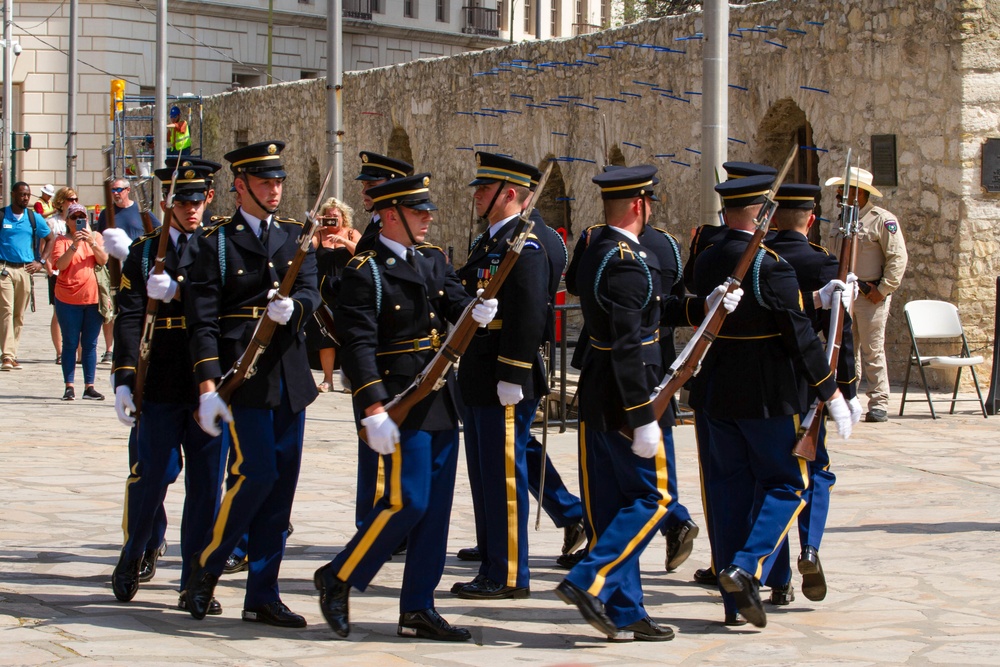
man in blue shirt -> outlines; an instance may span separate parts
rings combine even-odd
[[[143,226],[140,209],[137,203],[130,199],[130,185],[127,179],[119,178],[112,183],[112,197],[115,208],[114,217],[116,228],[124,230],[133,241],[146,233]],[[106,227],[106,209],[100,213],[97,224],[97,230],[103,233]],[[154,228],[161,224],[154,215],[150,213]]]
[[[21,370],[17,361],[17,350],[24,317],[30,301],[32,274],[42,270],[51,250],[55,236],[42,217],[29,208],[31,194],[29,184],[17,181],[11,191],[11,205],[3,209],[2,229],[0,227],[0,356],[2,360],[0,371]]]

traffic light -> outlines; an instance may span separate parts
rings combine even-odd
[[[126,81],[121,79],[111,79],[111,94],[110,119],[113,121],[115,117],[115,112],[123,110],[123,104]]]

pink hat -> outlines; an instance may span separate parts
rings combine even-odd
[[[87,211],[85,207],[77,202],[72,202],[67,211],[67,219],[71,219],[75,214],[83,213],[86,217]]]

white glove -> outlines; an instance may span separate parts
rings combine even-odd
[[[381,455],[389,455],[395,452],[395,445],[400,441],[400,431],[387,412],[381,412],[361,419],[361,424],[365,427],[366,443],[371,449]]]
[[[178,289],[178,283],[174,280],[166,273],[162,273],[157,275],[150,275],[146,285],[147,294],[150,298],[164,302],[168,302],[172,300],[176,294]]]
[[[853,272],[849,272],[847,275],[846,281],[848,285],[853,287],[852,293],[853,295],[852,297],[855,302],[858,299],[860,290],[859,287],[859,282],[857,276]]]
[[[717,287],[710,293],[706,299],[706,312],[710,312],[721,299],[723,307],[727,313],[732,313],[738,305],[743,295],[743,288],[738,288],[727,294],[728,284],[722,284]]]
[[[842,438],[847,439],[850,437],[852,430],[852,417],[851,410],[842,395],[838,395],[826,403],[830,416],[834,419],[838,432]]]
[[[471,317],[478,323],[480,327],[486,327],[494,318],[498,309],[498,300],[494,298],[485,300],[477,304],[473,307]],[[482,295],[483,289],[477,290],[477,297]]]
[[[636,455],[642,458],[651,458],[656,454],[662,440],[662,432],[657,422],[655,421],[638,427],[634,429],[633,440],[631,447],[632,452]]]
[[[510,406],[519,403],[523,398],[522,386],[504,381],[499,381],[497,387],[497,394],[501,404],[504,406]]]
[[[278,290],[271,290],[268,294],[269,302],[267,306],[267,316],[280,325],[286,324],[290,319],[294,311],[294,304],[293,300],[287,297],[275,298],[274,297]]]
[[[835,279],[829,282],[821,288],[818,292],[822,308],[825,309],[830,309],[834,303],[833,299],[835,292],[839,287],[840,291],[840,298],[845,309],[850,307],[853,291],[845,282]]]
[[[125,385],[115,387],[115,411],[120,422],[127,427],[132,428],[135,424],[135,417],[133,416],[136,410],[131,389]]]
[[[225,402],[214,391],[204,393],[199,396],[199,406],[196,420],[203,431],[213,436],[219,436],[222,432],[221,427],[217,424],[217,420],[227,423],[231,423],[233,419],[231,412]]]
[[[862,407],[857,395],[848,401],[848,405],[851,415],[852,424],[858,424],[862,415]]]
[[[104,242],[104,247],[108,254],[117,259],[123,261],[127,258],[130,246],[132,241],[124,230],[116,228],[107,228],[102,234]]]

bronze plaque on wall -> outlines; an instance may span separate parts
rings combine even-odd
[[[988,138],[983,147],[981,185],[988,192],[1000,192],[1000,138]]]
[[[898,185],[896,155],[896,136],[892,134],[871,136],[871,146],[873,185],[894,187]]]

